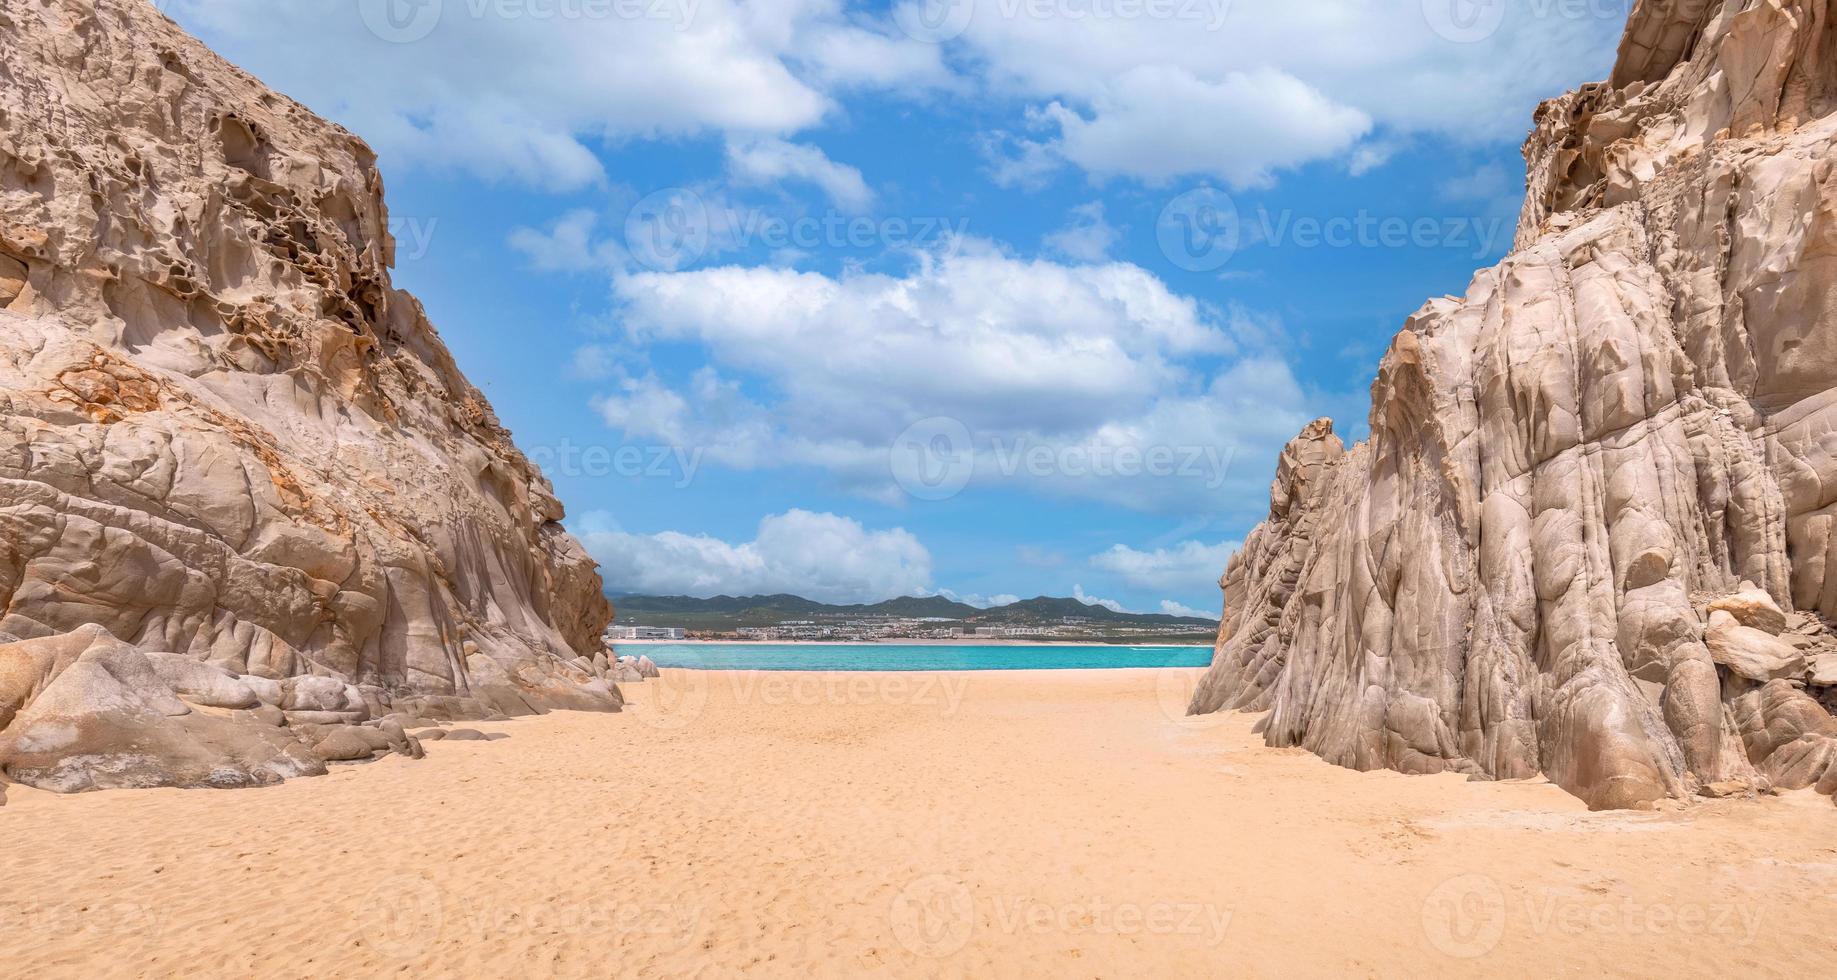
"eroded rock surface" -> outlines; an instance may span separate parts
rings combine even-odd
[[[561,526],[562,506],[456,366],[413,298],[390,285],[394,247],[373,154],[362,142],[218,58],[141,0],[33,0],[0,8],[0,427],[0,632],[23,639],[0,649],[0,771],[15,781],[66,790],[125,785],[247,785],[390,751],[418,753],[418,742],[377,719],[392,712],[439,718],[504,717],[558,708],[617,710],[621,697],[592,659],[610,614],[594,564]]]
[[[1825,617],[1837,617],[1837,370],[1837,11],[1823,1],[1640,0],[1612,79],[1544,104],[1527,145],[1528,193],[1513,254],[1475,278],[1466,296],[1431,300],[1392,342],[1374,386],[1369,441],[1345,451],[1325,421],[1309,426],[1283,454],[1268,519],[1249,538],[1223,578],[1227,608],[1214,659],[1191,710],[1265,710],[1270,744],[1303,747],[1343,766],[1506,779],[1543,774],[1597,808],[1641,807],[1715,786],[1833,786],[1830,693],[1809,682],[1827,681]]]

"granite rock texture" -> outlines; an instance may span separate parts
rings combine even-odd
[[[1611,79],[1543,104],[1526,145],[1527,196],[1512,254],[1476,276],[1465,296],[1432,300],[1406,323],[1385,354],[1373,391],[1369,440],[1345,450],[1325,420],[1309,426],[1284,452],[1268,517],[1229,565],[1216,659],[1194,696],[1191,711],[1264,710],[1269,744],[1302,747],[1345,767],[1508,779],[1544,775],[1596,808],[1642,808],[1716,784],[1833,786],[1830,692],[1807,686],[1831,641],[1823,619],[1837,616],[1837,17],[1827,0],[1640,0]]]
[[[21,702],[0,710],[0,771],[14,781],[70,790],[113,785],[238,785],[322,770],[324,758],[414,747],[371,720],[393,711],[449,718],[527,714],[555,708],[618,710],[621,696],[593,660],[611,613],[595,565],[561,525],[562,505],[454,362],[414,298],[390,284],[394,244],[373,154],[363,142],[217,57],[142,0],[34,0],[0,7],[0,414],[0,631],[24,641],[0,646],[0,680]],[[312,727],[361,728],[329,736]]]

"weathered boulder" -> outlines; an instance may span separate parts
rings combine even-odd
[[[660,677],[660,671],[657,665],[646,655],[639,655],[636,660],[636,666],[641,677],[645,679],[654,679]]]
[[[15,781],[61,792],[157,786],[226,787],[269,784],[288,777],[323,773],[323,767],[292,734],[249,718],[199,713],[175,695],[147,656],[93,625],[64,635],[0,646],[0,770]]]
[[[1806,670],[1806,658],[1792,645],[1763,630],[1743,625],[1727,611],[1718,610],[1711,613],[1704,641],[1714,661],[1742,677],[1757,682],[1801,678]]]
[[[1745,581],[1736,593],[1715,599],[1706,608],[1712,619],[1716,613],[1723,612],[1730,615],[1743,626],[1763,631],[1768,634],[1778,636],[1787,629],[1787,615],[1768,593]]]
[[[1596,808],[1645,807],[1719,783],[1754,783],[1768,771],[1797,782],[1819,765],[1823,749],[1774,734],[1819,728],[1829,711],[1776,677],[1804,653],[1773,636],[1791,609],[1837,618],[1837,339],[1837,57],[1830,57],[1837,28],[1824,4],[1644,0],[1635,7],[1613,78],[1543,104],[1526,145],[1527,195],[1512,253],[1457,296],[1433,300],[1407,321],[1383,359],[1373,391],[1369,440],[1345,451],[1325,421],[1312,424],[1282,454],[1268,519],[1248,537],[1223,577],[1226,608],[1212,666],[1196,691],[1191,711],[1262,710],[1269,744],[1302,747],[1342,766],[1505,779],[1544,775]],[[1716,612],[1734,625],[1711,628],[1695,597],[1728,595]]]
[[[160,653],[148,653],[147,658],[162,681],[186,702],[202,706],[233,709],[252,709],[262,704],[254,690],[226,671],[185,655]]]
[[[163,718],[148,757],[180,765],[172,780],[195,783],[210,751],[223,750],[223,782],[319,767],[317,757],[262,749],[237,732],[256,721],[172,714],[174,689],[197,707],[277,707],[306,724],[360,720],[430,697],[458,717],[619,708],[618,692],[574,660],[596,652],[611,612],[592,561],[561,525],[562,505],[449,355],[415,299],[390,283],[394,249],[374,155],[362,141],[266,88],[189,37],[144,0],[45,0],[7,6],[0,30],[0,354],[0,632],[52,642],[93,624],[143,654],[97,654],[70,673],[61,653],[32,652],[35,685],[0,721],[5,767],[20,779],[73,787],[157,782],[152,766],[109,754],[114,774],[46,740],[55,719],[84,718],[85,745],[109,733],[129,745],[133,726]],[[36,726],[30,739],[6,727],[14,714]],[[260,724],[264,736],[298,744],[273,724]]]

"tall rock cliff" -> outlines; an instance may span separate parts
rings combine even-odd
[[[1824,0],[1641,0],[1633,13],[1612,79],[1543,104],[1525,148],[1529,189],[1513,253],[1475,278],[1465,297],[1431,300],[1391,343],[1374,386],[1369,441],[1346,450],[1325,420],[1308,427],[1283,453],[1270,514],[1225,572],[1226,620],[1191,711],[1263,710],[1270,744],[1303,747],[1343,766],[1506,779],[1544,775],[1597,808],[1642,807],[1664,798],[1746,785],[1837,790],[1837,644],[1823,624],[1837,614],[1837,6]]]
[[[0,773],[60,790],[119,785],[240,785],[318,769],[324,758],[358,755],[347,731],[334,749],[311,753],[334,723],[374,728],[385,713],[446,717],[568,708],[617,710],[598,636],[611,617],[594,564],[560,525],[561,504],[457,368],[413,297],[390,285],[393,247],[374,156],[364,143],[218,58],[141,0],[34,0],[0,6],[0,633],[22,642],[0,646]]]

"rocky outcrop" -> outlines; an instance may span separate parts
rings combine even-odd
[[[1265,737],[1350,767],[1508,779],[1543,774],[1597,808],[1640,807],[1716,785],[1832,786],[1833,741],[1819,656],[1832,641],[1821,617],[1837,617],[1837,313],[1837,10],[1824,0],[1642,0],[1634,11],[1613,77],[1542,105],[1526,147],[1528,193],[1513,253],[1475,278],[1466,296],[1433,300],[1407,322],[1384,358],[1374,387],[1369,440],[1345,451],[1323,421],[1310,426],[1283,454],[1268,518],[1225,572],[1226,613],[1213,662],[1190,710],[1266,710]]]
[[[528,714],[554,708],[617,710],[620,695],[591,659],[610,614],[594,564],[561,526],[562,506],[458,369],[413,297],[390,285],[394,248],[374,157],[366,144],[216,57],[141,0],[38,0],[0,8],[0,625],[21,642],[0,646],[0,774],[57,789],[152,785],[245,785],[323,770],[323,763],[419,749],[385,714],[454,718]]]

